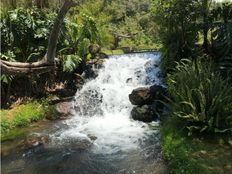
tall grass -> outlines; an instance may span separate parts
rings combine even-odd
[[[201,132],[207,131],[208,132],[232,132],[232,87],[223,80],[220,75],[213,70],[213,66],[208,62],[203,62],[200,60],[194,61],[183,59],[177,64],[174,74],[168,76],[168,80],[169,92],[172,98],[170,105],[173,115],[180,118],[184,121],[185,127],[189,129],[191,134],[192,130],[193,131],[197,130]]]

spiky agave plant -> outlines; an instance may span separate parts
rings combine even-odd
[[[202,132],[206,131],[211,132],[232,132],[232,88],[227,82],[223,80],[219,74],[214,71],[211,63],[205,62],[201,60],[192,61],[190,60],[182,59],[177,65],[174,73],[168,76],[168,80],[169,92],[172,98],[170,105],[173,115],[178,117],[186,123],[185,126],[189,131],[190,135],[195,130]]]

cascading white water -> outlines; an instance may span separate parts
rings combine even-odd
[[[105,60],[103,68],[99,70],[97,78],[86,83],[81,90],[76,93],[74,105],[74,116],[68,120],[65,120],[66,128],[59,131],[54,134],[53,137],[54,142],[63,144],[67,143],[71,143],[75,144],[76,141],[83,140],[87,140],[93,142],[93,151],[99,153],[115,153],[119,151],[125,151],[138,148],[148,136],[157,131],[150,128],[150,125],[142,122],[136,121],[130,118],[130,112],[133,107],[129,100],[128,96],[132,91],[134,89],[138,87],[156,84],[162,84],[161,79],[157,77],[160,72],[160,70],[158,66],[160,61],[159,57],[160,57],[159,53],[141,53],[139,54],[130,54],[114,56],[110,56],[110,58]],[[89,137],[93,137],[94,136],[96,140],[92,141]]]

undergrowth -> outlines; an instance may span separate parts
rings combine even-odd
[[[10,131],[16,127],[23,127],[28,125],[31,123],[45,118],[50,119],[54,119],[59,117],[59,113],[56,112],[55,106],[49,105],[47,101],[48,100],[42,100],[38,101],[33,101],[22,104],[18,106],[16,106],[12,109],[6,110],[2,110],[0,111],[1,115],[1,137],[3,137],[9,133]]]
[[[186,130],[183,126],[181,120],[171,117],[162,123],[162,127],[163,141],[162,140],[164,157],[167,163],[168,168],[170,174],[228,174],[232,173],[232,167],[231,163],[232,159],[232,155],[231,136],[225,134],[223,135],[217,135],[213,134],[211,137],[209,134],[205,135],[201,135],[197,134],[188,137]]]
[[[200,132],[212,132],[216,133],[221,132],[232,132],[232,89],[231,85],[226,82],[214,69],[212,65],[208,62],[200,60],[192,61],[186,59],[182,59],[177,65],[175,69],[174,73],[168,76],[167,80],[168,84],[168,90],[171,97],[170,106],[171,111],[174,116],[182,119],[185,126],[189,131],[190,134],[195,131]]]

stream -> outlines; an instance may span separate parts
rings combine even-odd
[[[160,54],[157,52],[152,53],[139,53],[110,56],[110,58],[105,60],[102,68],[98,70],[98,76],[84,84],[81,90],[77,91],[73,104],[72,114],[65,120],[61,120],[50,123],[46,122],[41,126],[29,127],[30,131],[23,137],[7,141],[1,143],[2,148],[2,164],[1,173],[4,174],[103,174],[161,174],[165,173],[165,167],[163,163],[160,142],[161,137],[159,129],[159,121],[155,120],[150,123],[145,123],[138,121],[134,121],[130,116],[130,112],[133,107],[129,100],[128,96],[136,87],[149,86],[155,84],[162,85],[162,79],[159,67],[160,59]],[[44,143],[34,147],[16,146],[25,141],[25,137],[36,136],[43,140]],[[7,153],[3,151],[8,148]]]

